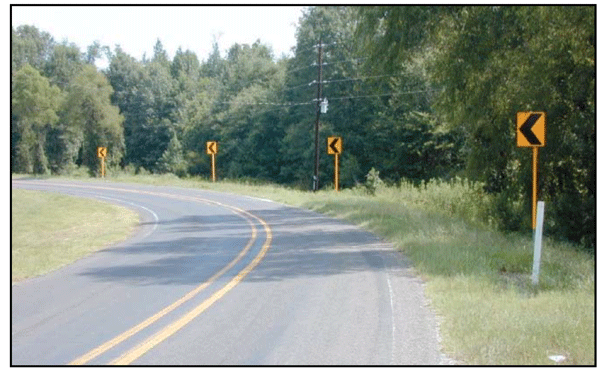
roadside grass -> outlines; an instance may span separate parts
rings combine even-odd
[[[426,294],[439,318],[443,352],[460,363],[471,365],[553,365],[548,356],[563,355],[563,365],[595,365],[595,265],[593,257],[569,244],[546,238],[543,246],[540,285],[533,286],[530,279],[533,256],[533,241],[530,235],[506,234],[481,225],[489,221],[479,218],[475,209],[468,211],[468,198],[461,197],[458,205],[447,207],[456,196],[442,196],[451,189],[429,186],[427,190],[384,188],[374,197],[362,196],[352,189],[339,194],[325,192],[319,201],[309,201],[305,206],[330,215],[345,218],[389,240],[412,260],[416,270],[426,282]],[[471,191],[455,183],[457,196]],[[450,216],[462,207],[464,217]]]
[[[109,244],[127,238],[139,222],[138,213],[125,208],[97,201],[47,192],[12,189],[11,231],[12,281],[14,283],[27,278],[44,274],[68,264],[90,253],[103,248]]]
[[[425,187],[403,183],[398,187],[381,186],[373,197],[360,188],[346,189],[338,193],[330,190],[323,190],[316,193],[291,189],[271,184],[257,184],[251,181],[213,183],[202,179],[180,179],[171,175],[165,176],[147,175],[141,176],[117,175],[110,180],[158,185],[189,187],[255,196],[317,211],[331,216],[345,219],[379,235],[391,242],[412,260],[415,270],[426,282],[426,294],[439,318],[443,352],[461,364],[472,365],[551,365],[555,363],[548,356],[564,355],[563,365],[595,365],[595,257],[571,244],[544,237],[540,282],[538,286],[532,286],[530,279],[533,251],[531,234],[504,233],[494,230],[493,219],[485,212],[491,200],[478,185],[458,179],[448,182],[433,181]]]

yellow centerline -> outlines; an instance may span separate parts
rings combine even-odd
[[[170,324],[131,350],[115,360],[109,363],[109,365],[128,365],[182,328],[203,312],[237,285],[242,280],[261,262],[270,247],[272,236],[271,230],[267,223],[259,217],[251,215],[260,221],[265,229],[267,237],[258,255],[237,275],[226,285],[207,299],[191,310],[179,319]]]
[[[224,274],[242,259],[257,239],[257,230],[250,217],[257,219],[265,227],[266,239],[258,255],[238,274],[226,285],[179,319],[175,321],[150,338],[111,363],[111,365],[127,365],[173,334],[191,321],[238,284],[250,271],[256,267],[264,257],[270,246],[272,238],[271,229],[264,220],[242,209],[206,199],[174,195],[170,194],[119,188],[75,185],[71,184],[53,184],[56,186],[102,189],[153,195],[178,199],[188,200],[216,205],[229,209],[246,220],[251,225],[252,233],[250,240],[236,257],[227,265],[205,282],[201,284],[173,303],[147,319],[83,355],[72,361],[67,365],[84,365],[96,357],[124,341],[152,324],[195,296]]]

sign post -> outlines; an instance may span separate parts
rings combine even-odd
[[[539,281],[539,275],[541,260],[542,230],[543,224],[544,202],[537,202],[537,192],[538,182],[537,180],[538,148],[546,145],[546,112],[518,112],[516,119],[516,137],[517,147],[532,147],[532,165],[532,228],[534,232],[534,253],[532,273],[532,284],[537,285]]]
[[[516,135],[517,147],[530,147],[533,149],[532,168],[533,173],[532,188],[532,229],[535,229],[537,197],[537,173],[538,151],[538,147],[544,147],[546,143],[545,127],[546,121],[546,112],[518,112],[516,122]]]
[[[105,176],[105,160],[107,153],[107,148],[105,147],[97,147],[97,155],[101,160],[101,177],[104,178]]]
[[[342,137],[328,137],[327,144],[327,150],[329,155],[334,155],[334,178],[335,190],[339,192],[339,156],[342,151]]]
[[[541,261],[542,241],[542,233],[544,217],[544,202],[539,201],[537,204],[538,211],[536,221],[535,233],[534,240],[534,254],[532,272],[532,284],[537,285],[539,281],[539,277]]]
[[[212,181],[216,183],[216,155],[218,151],[218,145],[216,141],[208,141],[206,144],[206,151],[208,155],[211,155],[211,165]]]

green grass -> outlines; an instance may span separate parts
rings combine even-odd
[[[545,238],[539,287],[530,283],[533,243],[531,235],[505,234],[482,225],[490,223],[468,204],[470,199],[479,202],[482,195],[464,185],[455,184],[453,188],[446,185],[419,189],[391,188],[382,189],[375,197],[362,196],[352,189],[339,194],[322,193],[321,199],[307,200],[305,206],[330,215],[345,218],[384,237],[405,253],[413,261],[416,270],[426,281],[426,292],[441,322],[442,347],[445,353],[461,363],[475,365],[553,365],[548,356],[561,355],[566,357],[564,364],[572,365],[595,364],[595,309],[594,262],[593,257],[568,244]],[[459,202],[452,207],[448,206],[457,197]]]
[[[12,282],[43,274],[61,267],[102,248],[111,243],[125,239],[139,222],[139,217],[137,213],[128,209],[97,201],[57,194],[19,189],[12,189],[11,195],[12,201],[12,238],[11,242],[12,270]]]
[[[350,221],[387,239],[412,260],[416,271],[426,282],[425,290],[439,319],[443,351],[459,363],[473,365],[550,365],[554,363],[547,356],[564,355],[566,365],[591,365],[595,363],[595,268],[594,257],[572,245],[545,237],[543,246],[540,284],[533,287],[530,281],[533,243],[531,234],[508,234],[494,230],[494,221],[487,210],[491,200],[478,185],[459,180],[448,182],[432,182],[426,187],[404,183],[399,187],[381,187],[374,196],[368,196],[363,189],[347,189],[337,193],[327,189],[316,193],[284,188],[280,186],[247,182],[219,182],[215,184],[202,179],[180,179],[173,176],[135,176],[117,175],[110,180],[158,185],[189,187],[257,196],[313,210]]]

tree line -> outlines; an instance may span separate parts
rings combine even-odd
[[[371,7],[306,7],[296,29],[296,45],[291,55],[275,56],[270,47],[259,40],[252,44],[236,44],[223,52],[216,41],[208,58],[200,61],[193,51],[179,49],[171,58],[158,39],[151,56],[136,60],[118,46],[113,50],[94,42],[84,51],[68,41],[56,42],[51,35],[30,25],[11,29],[11,172],[40,174],[67,173],[82,167],[98,173],[97,146],[108,146],[107,168],[132,172],[173,173],[179,176],[210,176],[209,158],[205,153],[205,141],[219,141],[218,177],[258,179],[309,189],[313,176],[318,44],[323,46],[321,95],[328,100],[328,111],[320,116],[320,183],[326,186],[332,182],[333,162],[326,154],[326,136],[342,136],[344,141],[340,179],[342,187],[351,187],[363,181],[371,168],[376,168],[385,182],[396,183],[403,178],[421,184],[435,178],[449,179],[458,176],[485,183],[485,191],[494,196],[494,212],[504,230],[526,229],[531,199],[531,151],[515,146],[515,116],[518,111],[545,111],[547,115],[547,147],[540,149],[539,196],[552,204],[547,215],[548,231],[595,249],[595,8],[591,6],[383,6]],[[108,68],[99,71],[93,63],[101,56],[108,57]]]

